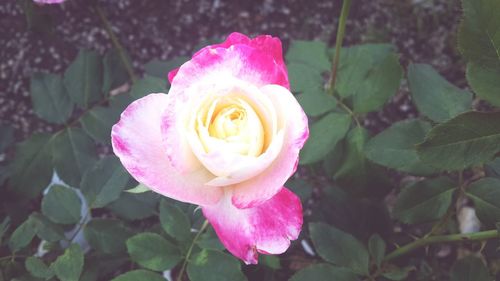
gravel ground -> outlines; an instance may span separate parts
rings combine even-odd
[[[208,0],[191,1],[148,0],[99,0],[98,4],[106,12],[115,32],[131,56],[135,70],[140,73],[143,64],[154,58],[169,59],[179,55],[190,55],[201,42],[211,39],[222,38],[233,30],[252,35],[266,33],[281,37],[287,47],[290,39],[317,39],[325,41],[332,45],[341,4],[341,0],[325,1],[295,0],[283,1],[271,0],[236,1]],[[89,0],[68,0],[64,5],[37,6],[36,10],[47,24],[35,23],[29,28],[20,1],[1,1],[0,9],[0,122],[11,124],[16,130],[16,139],[22,139],[33,132],[51,130],[50,126],[37,118],[33,113],[29,94],[29,75],[34,72],[61,72],[77,54],[78,48],[92,48],[102,53],[111,47],[110,41],[95,13],[90,9]],[[346,45],[368,42],[391,42],[397,46],[402,55],[401,60],[404,65],[411,61],[430,63],[449,79],[459,86],[465,86],[464,67],[455,48],[455,35],[460,15],[460,4],[457,0],[358,0],[353,2],[350,16],[347,26]],[[409,100],[407,87],[403,84],[400,91],[380,113],[368,114],[364,124],[376,133],[394,121],[414,115],[415,111]]]

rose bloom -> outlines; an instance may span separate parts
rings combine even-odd
[[[282,47],[280,39],[265,35],[251,39],[242,34],[233,33],[222,43],[206,47],[195,53],[191,60],[169,73],[171,87],[168,94],[150,94],[130,104],[122,114],[120,120],[112,129],[112,143],[114,152],[133,177],[159,194],[181,201],[200,205],[204,215],[214,228],[223,245],[233,254],[247,263],[257,263],[258,253],[271,254],[281,254],[290,246],[290,241],[298,238],[303,223],[301,200],[283,185],[296,170],[299,152],[308,137],[308,124],[306,115],[290,91],[288,77],[282,54]]]

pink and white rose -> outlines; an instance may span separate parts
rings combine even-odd
[[[200,205],[205,216],[214,228],[221,241],[230,252],[247,263],[257,263],[258,253],[279,254],[289,249],[290,241],[298,238],[303,222],[301,200],[283,185],[296,170],[299,152],[308,137],[308,121],[302,109],[290,91],[286,67],[283,60],[281,41],[277,38],[265,35],[251,39],[242,34],[232,33],[225,42],[206,47],[195,53],[191,60],[169,73],[171,87],[168,95],[159,93],[148,95],[130,104],[112,130],[112,141],[114,153],[120,158],[124,166],[135,179],[160,194],[181,201]]]

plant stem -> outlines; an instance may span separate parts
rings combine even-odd
[[[346,22],[349,12],[351,4],[351,0],[344,0],[343,3],[341,12],[338,25],[336,38],[335,51],[334,59],[332,65],[332,71],[330,79],[329,87],[328,91],[332,96],[334,93],[337,74],[338,67],[340,58],[340,54],[342,46],[343,39],[345,34],[345,30]]]
[[[127,58],[125,51],[123,47],[120,43],[118,39],[112,30],[111,24],[110,23],[106,17],[102,9],[98,6],[95,7],[97,13],[103,24],[105,29],[113,44],[117,50],[121,59],[132,82],[135,82],[137,79],[133,71],[132,65],[131,65],[129,60]]]
[[[208,220],[205,220],[203,224],[198,232],[194,238],[186,254],[186,256],[184,260],[180,270],[178,276],[176,280],[178,281],[182,281],[182,278],[184,274],[187,264],[191,254],[194,247],[194,245],[202,233],[204,232],[208,225]]]
[[[422,238],[401,247],[388,254],[384,259],[386,262],[391,260],[407,254],[412,251],[421,247],[433,244],[440,243],[451,243],[471,241],[480,241],[498,238],[500,238],[499,234],[497,230],[490,230],[486,231],[478,232],[463,234],[455,234],[445,235],[433,236]]]

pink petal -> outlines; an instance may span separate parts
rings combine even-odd
[[[277,84],[289,89],[289,82],[288,82],[286,66],[283,60],[281,41],[277,38],[269,35],[261,35],[253,39],[248,38],[246,35],[234,32],[229,35],[225,42],[205,47],[200,50],[193,55],[193,59],[200,55],[205,56],[211,50],[221,48],[228,49],[232,46],[239,45],[243,45],[247,46],[262,54],[259,56],[247,57],[243,57],[242,62],[246,65],[243,67],[260,68],[264,64],[272,65],[272,67],[277,69],[280,72],[285,74],[285,77],[267,77],[271,80],[275,80],[263,84]],[[174,69],[168,75],[169,81],[172,82],[180,69]]]
[[[271,166],[267,168],[259,175],[248,180],[234,185],[232,203],[239,208],[248,208],[258,205],[272,197],[279,192],[281,188],[287,180],[296,170],[298,160],[299,152],[307,139],[309,134],[307,117],[293,95],[286,89],[277,85],[268,85],[261,88],[261,91],[269,97],[273,103],[276,109],[280,124],[277,126],[285,128],[286,132],[280,154],[276,158]]]
[[[258,253],[269,254],[280,254],[286,251],[290,245],[290,240],[294,240],[298,238],[303,223],[302,210],[302,206],[299,198],[294,193],[283,187],[274,197],[260,205],[252,208],[244,209],[239,209],[232,205],[229,196],[225,196],[218,204],[209,206],[203,206],[202,209],[205,216],[213,226],[219,238],[228,251],[248,264],[256,264],[258,260]]]
[[[161,94],[150,94],[130,104],[122,114],[119,122],[113,126],[111,135],[114,153],[118,156],[126,169],[136,180],[144,184],[156,192],[168,197],[181,201],[202,205],[213,204],[219,201],[223,193],[222,189],[204,184],[214,177],[205,169],[198,169],[186,175],[181,175],[171,166],[167,153],[167,147],[161,133],[163,111],[169,110],[169,95]]]

